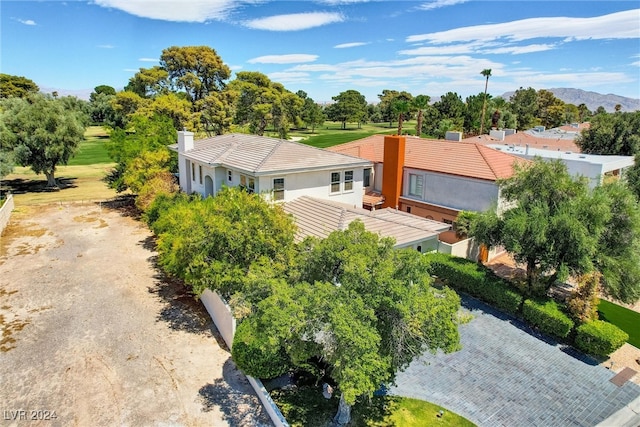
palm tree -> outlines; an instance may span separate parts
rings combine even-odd
[[[402,126],[404,117],[404,113],[405,114],[410,112],[411,105],[409,101],[404,99],[398,99],[394,101],[392,108],[394,113],[398,115],[398,129],[397,134],[401,136],[402,134]]]
[[[486,99],[488,83],[489,78],[491,75],[491,69],[484,69],[480,74],[486,77],[483,104],[482,116],[480,126],[480,133],[482,136],[484,125],[485,116],[486,108]]]
[[[412,106],[418,113],[417,119],[416,134],[419,137],[422,133],[422,129],[423,115],[424,111],[429,105],[430,97],[426,95],[417,95],[413,101]]]

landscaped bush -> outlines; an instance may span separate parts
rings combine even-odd
[[[238,327],[235,334],[232,349],[232,357],[237,366],[246,374],[261,379],[268,379],[276,377],[283,374],[288,371],[290,366],[289,361],[285,353],[281,347],[270,343],[265,335],[256,331],[255,323],[249,318],[243,321]]]
[[[542,332],[556,337],[563,338],[567,337],[574,325],[573,321],[561,309],[557,302],[551,299],[530,300],[525,301],[523,306],[522,313],[525,320],[531,325],[538,328]]]
[[[505,281],[497,276],[489,269],[473,261],[440,253],[435,253],[426,255],[429,273],[436,276],[453,288],[478,298],[490,304],[499,309],[511,314],[517,313],[523,300],[522,296]]]
[[[575,343],[578,348],[586,353],[596,356],[606,356],[612,353],[623,345],[628,340],[628,334],[613,324],[599,320],[588,322],[578,327],[576,331],[576,336]]]

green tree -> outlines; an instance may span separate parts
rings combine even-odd
[[[311,295],[301,300],[311,302],[312,315],[297,335],[303,341],[309,337],[316,337],[314,349],[320,351],[320,356],[332,365],[331,375],[337,382],[341,392],[339,412],[334,420],[340,424],[348,422],[349,408],[358,396],[371,394],[382,385],[392,382],[397,372],[406,368],[413,359],[427,350],[434,351],[441,349],[447,352],[459,349],[456,315],[460,301],[454,291],[433,289],[422,255],[415,251],[393,249],[394,241],[366,231],[362,222],[354,221],[343,231],[332,232],[326,239],[307,239],[302,245],[298,262],[301,282],[315,283],[308,292],[321,294],[324,304]]]
[[[39,93],[39,87],[31,80],[22,76],[16,76],[0,73],[0,98],[5,98],[14,97],[25,98],[31,95]]]
[[[480,73],[486,78],[485,83],[485,85],[483,101],[482,112],[482,116],[480,122],[480,134],[482,134],[484,129],[485,118],[487,99],[487,95],[488,81],[492,71],[491,69],[485,69]]]
[[[158,238],[159,262],[167,272],[188,282],[198,295],[206,288],[218,291],[224,298],[229,299],[235,294],[243,291],[245,281],[251,280],[253,269],[257,268],[263,272],[268,270],[259,266],[268,266],[271,270],[279,268],[284,271],[291,265],[295,228],[293,221],[280,205],[269,204],[260,194],[251,194],[240,189],[225,187],[213,197],[204,198],[180,198],[174,203],[151,225]],[[262,275],[266,283],[269,277]]]
[[[191,102],[196,102],[204,98],[209,94],[223,89],[231,74],[230,68],[224,63],[215,50],[207,46],[187,46],[181,47],[173,46],[163,50],[160,59],[160,68],[166,71],[169,79],[174,87],[185,90]]]
[[[630,188],[623,182],[615,181],[596,188],[596,192],[601,193],[606,198],[609,210],[609,215],[603,232],[599,237],[595,261],[595,267],[600,273],[600,289],[605,295],[625,303],[634,303],[640,299],[640,204]]]
[[[155,66],[151,68],[140,68],[138,72],[130,79],[124,90],[136,93],[138,96],[145,98],[153,97],[160,94],[165,94],[171,91],[171,83],[169,79],[169,72],[165,69],[159,66]]]
[[[491,118],[484,118],[482,112],[483,108],[486,108],[485,101],[492,96],[481,94],[468,96],[465,101],[464,125],[463,128],[466,133],[480,134],[480,129],[490,128]],[[481,122],[482,119],[485,123]]]
[[[494,208],[478,215],[471,227],[470,234],[480,242],[489,245],[502,245],[520,263],[526,265],[527,289],[530,294],[545,290],[559,280],[565,280],[570,274],[576,276],[592,271],[599,238],[609,217],[606,199],[600,194],[590,193],[585,179],[571,177],[561,160],[547,161],[537,159],[531,164],[516,165],[516,171],[513,177],[499,181],[502,196],[511,207],[499,216]]]
[[[116,90],[112,87],[107,85],[100,85],[95,87],[93,92],[90,95],[89,101],[92,102],[95,100],[95,97],[101,94],[109,96],[112,96],[116,94]]]
[[[409,103],[413,102],[413,97],[410,93],[403,91],[389,90],[385,89],[377,96],[380,100],[378,105],[382,114],[382,121],[389,121],[389,127],[391,127],[394,121],[398,120],[398,115],[394,108],[396,103],[399,101],[403,101]],[[409,119],[408,110],[402,120]]]
[[[359,126],[366,119],[367,109],[367,103],[365,97],[359,92],[355,90],[347,90],[331,98],[336,102],[327,109],[327,115],[330,121],[342,122],[342,128],[346,130],[346,122],[357,122]]]
[[[92,100],[90,102],[89,114],[92,122],[104,124],[108,123],[114,123],[116,122],[114,106],[115,95],[110,95],[103,93],[99,93],[94,95]]]
[[[537,116],[543,126],[550,128],[556,127],[563,124],[565,105],[563,101],[555,97],[553,93],[547,90],[539,90],[537,93]]]
[[[175,143],[176,137],[176,131],[170,118],[163,116],[155,115],[151,117],[146,117],[142,115],[134,115],[129,123],[127,129],[117,128],[110,133],[110,138],[105,145],[110,156],[117,164],[109,178],[110,186],[120,192],[128,188],[124,177],[134,161],[148,152],[162,151],[169,153],[168,145]],[[177,168],[177,162],[176,155],[171,155],[171,160],[168,164],[168,170],[174,172]]]
[[[464,116],[466,107],[460,96],[454,92],[448,92],[440,98],[440,100],[434,103],[434,107],[438,110],[439,116],[441,120],[448,120],[451,125],[449,130],[463,130]]]
[[[201,100],[197,102],[195,107],[197,111],[200,111],[200,120],[208,136],[217,135],[221,135],[230,130],[236,110],[237,92],[226,89],[222,91],[211,93]]]
[[[426,95],[418,95],[413,99],[412,108],[417,111],[416,135],[420,137],[423,132],[424,113],[429,107],[430,97]]]
[[[16,163],[22,166],[29,166],[36,174],[45,173],[48,187],[57,187],[55,173],[57,166],[66,164],[75,153],[80,143],[84,138],[84,124],[86,120],[82,112],[75,109],[65,108],[66,101],[41,95],[32,95],[27,99],[15,98],[9,99],[0,105],[0,119],[3,123],[1,128],[3,144],[13,148],[13,153]]]
[[[537,92],[532,88],[530,87],[526,89],[520,88],[510,97],[510,109],[517,117],[518,122],[517,127],[518,130],[526,130],[536,125],[538,109],[537,96]]]
[[[397,132],[398,135],[402,135],[403,123],[405,116],[410,112],[411,106],[410,102],[406,100],[400,98],[395,100],[392,106],[392,109],[397,118],[398,125]]]
[[[609,155],[623,155],[627,156],[639,154],[640,150],[640,111],[635,112],[613,113],[598,114],[590,119],[590,127],[582,130],[576,141],[582,152],[587,153]]]
[[[302,91],[299,91],[298,94],[302,98],[304,102],[301,113],[301,118],[305,124],[306,127],[311,127],[311,132],[314,133],[316,126],[321,126],[325,120],[325,116],[321,106],[316,103],[313,99],[307,96],[307,94]],[[300,95],[304,94],[304,96]]]

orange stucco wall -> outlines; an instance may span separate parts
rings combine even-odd
[[[402,193],[402,187],[403,171],[405,159],[406,138],[403,136],[394,135],[392,136],[385,136],[384,141],[384,154],[383,173],[382,192],[385,196],[385,201],[382,207],[388,207],[395,208],[399,206],[399,198]]]

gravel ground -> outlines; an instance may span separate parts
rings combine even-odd
[[[182,285],[167,280],[154,266],[155,256],[153,240],[147,228],[127,214],[126,210],[92,204],[58,205],[17,208],[0,242],[0,326],[2,330],[0,345],[0,425],[49,425],[80,426],[116,425],[255,426],[271,424],[246,379],[237,369],[201,303],[188,294]]]

